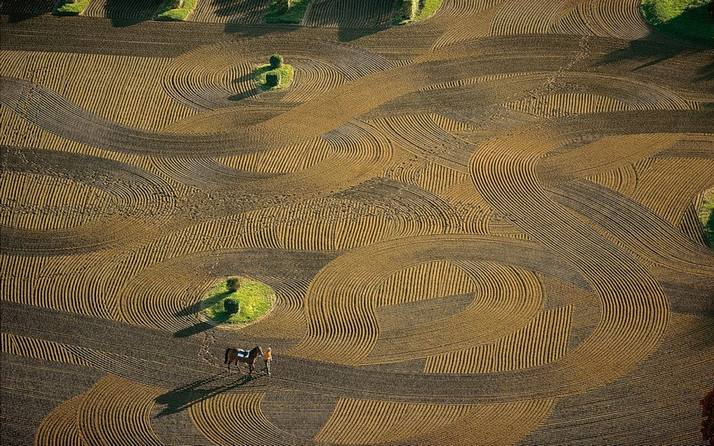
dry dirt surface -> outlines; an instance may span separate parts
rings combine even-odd
[[[51,17],[51,2],[4,2],[0,56],[0,175],[1,444],[6,445],[489,445],[700,444],[698,401],[714,386],[714,252],[705,245],[695,210],[714,181],[714,50],[656,34],[640,19],[637,0],[445,0],[436,15],[415,25],[389,26],[395,10],[388,1],[315,0],[300,26],[260,24],[268,0],[202,0],[187,23],[150,22],[150,2],[94,0],[83,17]],[[277,303],[268,317],[242,330],[223,330],[199,320],[200,297],[215,280],[232,275],[251,276],[274,287]],[[222,365],[226,346],[273,348],[272,376],[247,377]],[[276,51],[296,68],[291,88],[270,92],[255,90],[250,71]]]

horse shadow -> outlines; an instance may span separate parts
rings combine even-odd
[[[249,383],[258,377],[243,374],[237,381],[232,381],[231,373],[226,371],[221,373],[197,380],[191,383],[173,389],[155,398],[154,403],[165,406],[159,413],[154,416],[156,418],[167,416],[181,412],[195,405],[222,393],[232,390]]]

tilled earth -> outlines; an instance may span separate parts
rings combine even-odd
[[[2,421],[1,444],[253,445],[298,444],[500,445],[505,444],[699,444],[700,400],[714,385],[714,252],[706,246],[696,212],[705,190],[714,186],[714,50],[655,33],[639,18],[639,0],[445,0],[436,16],[414,25],[390,26],[397,1],[313,0],[301,26],[261,25],[269,0],[202,0],[187,23],[148,22],[152,2],[94,0],[83,17],[52,17],[51,2],[5,3],[0,46],[1,244]],[[199,319],[200,298],[214,282],[231,275],[249,276],[273,286],[276,303],[268,317],[241,329],[218,328]],[[273,375],[250,377],[223,365],[225,347],[273,347]],[[268,93],[255,88],[250,72],[276,51],[296,68],[292,87]]]

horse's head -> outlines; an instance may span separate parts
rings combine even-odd
[[[257,352],[258,350],[258,355],[261,357],[263,357],[263,352],[260,346],[256,346]]]

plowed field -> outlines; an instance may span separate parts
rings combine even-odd
[[[94,0],[81,17],[50,16],[51,1],[5,3],[0,51],[0,310],[2,343],[0,444],[7,445],[147,445],[487,445],[700,444],[700,400],[714,385],[714,251],[706,245],[696,212],[705,191],[714,185],[714,50],[652,31],[639,14],[639,0],[445,0],[435,16],[415,24],[391,26],[397,1],[312,0],[301,25],[263,25],[269,0],[201,0],[186,23],[149,22],[157,2]],[[275,289],[275,306],[267,316],[243,328],[223,328],[200,319],[201,298],[218,279],[236,275],[254,278]],[[252,379],[222,364],[225,347],[251,348],[272,346],[272,377],[259,373]],[[286,90],[262,91],[252,82],[251,71],[278,51],[295,69],[294,83]]]

